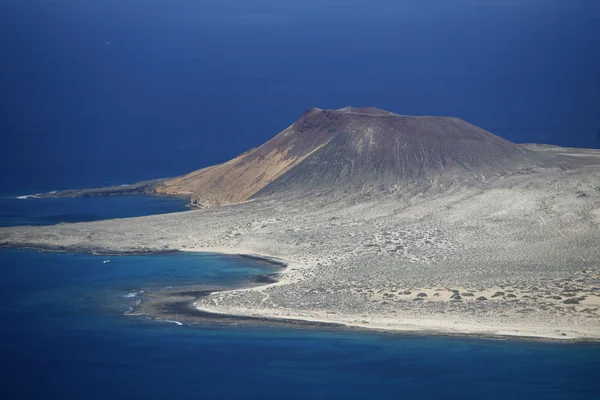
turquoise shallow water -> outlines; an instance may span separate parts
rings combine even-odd
[[[107,266],[100,257],[82,254],[45,253],[4,249],[0,253],[0,352],[3,368],[0,398],[96,399],[117,398],[264,398],[291,399],[318,398],[374,398],[395,399],[406,396],[475,399],[483,398],[494,399],[596,399],[600,389],[596,378],[600,368],[600,346],[593,344],[572,345],[532,342],[425,337],[296,329],[215,326],[211,325],[182,326],[120,315],[137,298],[125,296],[141,289],[193,283],[236,285],[252,274],[268,272],[273,268],[246,260],[214,255],[175,254],[117,257]]]
[[[85,254],[53,253],[0,249],[0,352],[0,399],[154,399],[177,398],[276,399],[396,399],[400,398],[523,399],[597,399],[600,392],[600,344],[567,344],[463,338],[428,337],[274,327],[226,326],[205,324],[179,325],[123,315],[138,299],[141,290],[187,285],[235,287],[246,284],[251,275],[273,272],[273,267],[250,260],[218,255],[203,255],[184,253],[112,257],[109,264],[102,263],[102,257]],[[114,198],[112,206],[129,202],[131,198]],[[96,216],[103,217],[109,208],[98,207]],[[53,212],[50,202],[45,204],[48,214]],[[121,217],[128,207],[120,207]]]

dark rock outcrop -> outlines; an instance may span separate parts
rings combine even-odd
[[[136,195],[157,195],[156,188],[161,185],[164,180],[162,179],[158,179],[156,180],[146,181],[128,185],[122,185],[106,187],[81,189],[64,190],[34,195],[30,198],[62,198],[85,197],[104,197],[113,196]]]

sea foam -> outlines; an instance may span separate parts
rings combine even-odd
[[[15,197],[18,199],[38,199],[40,195],[39,193],[35,194],[20,196]]]
[[[171,323],[181,326],[184,324],[178,321],[170,320],[161,320],[161,321],[169,323]]]

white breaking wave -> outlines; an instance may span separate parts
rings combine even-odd
[[[144,290],[140,290],[136,292],[133,292],[123,295],[124,298],[132,298],[144,293]]]
[[[179,321],[169,320],[161,320],[164,322],[173,323],[177,325],[181,326],[184,324],[180,322]]]

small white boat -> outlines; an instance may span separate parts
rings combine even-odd
[[[111,261],[111,260],[107,258],[107,259],[103,261],[104,264],[112,262]]]

